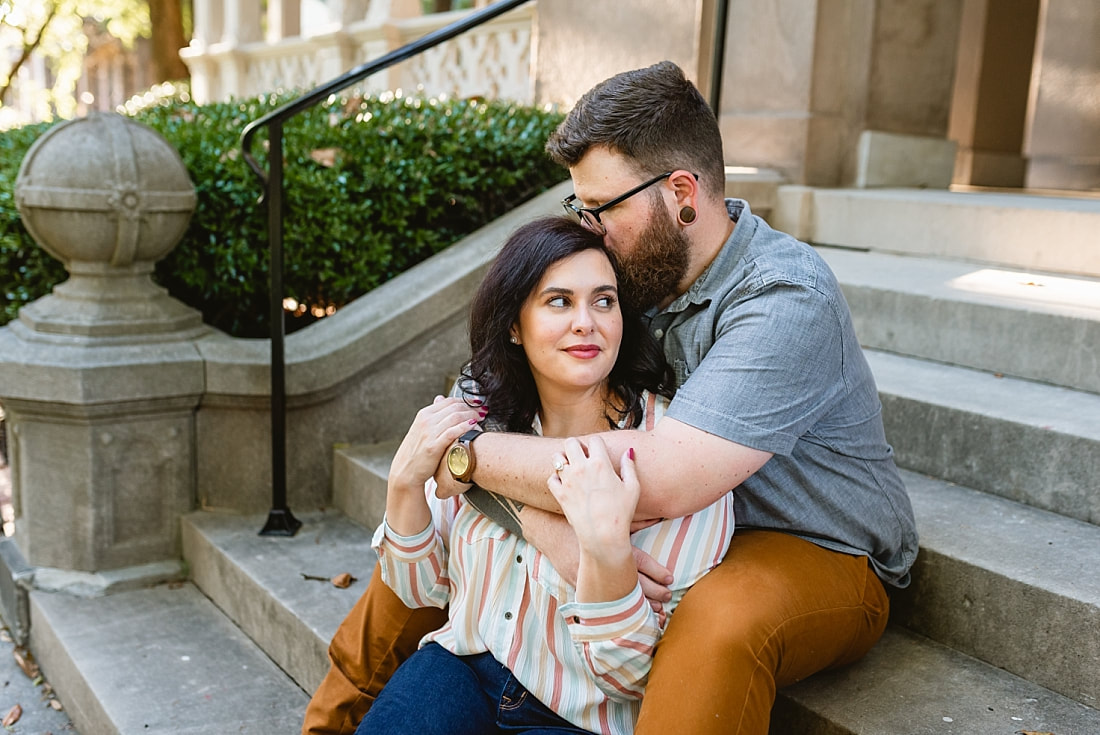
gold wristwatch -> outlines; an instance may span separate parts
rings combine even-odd
[[[479,429],[472,429],[461,436],[455,445],[450,448],[447,457],[447,466],[453,478],[458,481],[467,484],[472,483],[472,477],[476,464],[475,457],[472,447],[473,441],[484,432]]]

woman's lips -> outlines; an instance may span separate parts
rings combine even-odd
[[[585,359],[590,359],[599,355],[601,351],[599,347],[595,345],[585,344],[583,345],[576,345],[565,349],[565,351],[574,357]]]

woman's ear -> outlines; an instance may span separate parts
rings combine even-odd
[[[515,345],[521,345],[519,338],[518,333],[518,325],[513,325],[509,330],[510,338],[510,342]]]

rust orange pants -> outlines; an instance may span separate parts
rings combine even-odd
[[[636,731],[637,735],[665,735],[672,732],[767,735],[776,690],[819,671],[857,661],[876,643],[885,628],[889,606],[885,590],[865,558],[833,552],[787,534],[768,531],[737,531],[725,560],[685,594],[659,644]],[[421,636],[445,624],[445,612],[435,609],[408,610],[382,582],[377,568],[367,589],[338,630],[330,647],[331,669],[309,703],[302,732],[308,735],[350,735],[394,669],[416,649]]]

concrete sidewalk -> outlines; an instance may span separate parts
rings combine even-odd
[[[16,658],[17,653],[25,659],[28,655],[24,649],[17,649],[4,621],[0,619],[4,627],[0,631],[0,719],[4,718],[17,705],[22,709],[21,716],[6,730],[14,735],[59,735],[63,733],[77,733],[67,714],[54,708],[50,701],[57,701],[48,683],[40,679],[33,679],[24,672]]]
[[[26,662],[29,656],[24,649],[17,649],[5,622],[0,615],[0,722],[17,705],[23,710],[17,721],[8,728],[8,732],[18,735],[38,735],[76,732],[67,714],[53,707],[59,705],[47,681],[39,681],[27,675],[17,661],[16,653]],[[11,487],[10,468],[0,446],[0,519],[3,525],[0,529],[0,535],[5,535],[13,530],[12,525]],[[32,658],[28,668],[33,674],[35,665]],[[51,707],[51,700],[57,704]],[[0,410],[0,420],[4,416]]]

